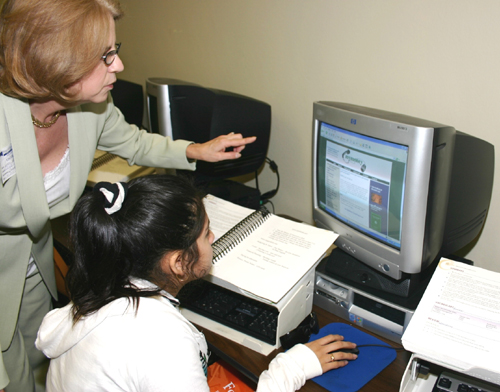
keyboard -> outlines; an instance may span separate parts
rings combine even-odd
[[[269,305],[218,286],[203,279],[191,282],[182,288],[177,297],[180,302],[180,306],[205,317],[272,345],[277,343],[277,333],[278,317],[279,313],[277,309]]]
[[[436,381],[432,392],[500,392],[500,386],[488,383],[463,374],[446,371],[441,373]]]

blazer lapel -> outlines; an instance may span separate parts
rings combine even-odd
[[[14,99],[1,95],[5,110],[5,114],[13,150],[15,167],[19,191],[23,212],[27,226],[30,232],[35,238],[39,238],[48,222],[50,215],[44,188],[41,166],[34,132],[28,103],[17,99]]]
[[[92,161],[89,157],[89,147],[90,141],[88,140],[89,134],[88,130],[86,130],[84,124],[81,120],[81,107],[78,106],[67,111],[68,126],[70,150],[71,171],[70,188],[70,195],[69,202],[71,206],[74,206],[81,195],[87,178],[91,163],[85,164]],[[92,145],[95,151],[95,141]]]

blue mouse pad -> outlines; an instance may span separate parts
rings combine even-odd
[[[353,392],[357,391],[373,378],[396,358],[396,350],[390,348],[378,347],[359,347],[359,354],[357,359],[351,362],[344,367],[332,370],[322,375],[312,379],[315,382],[324,388],[332,392]],[[356,343],[358,346],[368,344],[378,344],[388,346],[388,344],[347,324],[341,323],[331,323],[320,330],[318,334],[311,336],[310,341],[320,338],[329,334],[338,334],[344,336],[344,340]]]

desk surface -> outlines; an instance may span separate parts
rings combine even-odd
[[[198,327],[205,335],[208,342],[227,356],[229,360],[233,360],[254,375],[258,375],[263,371],[267,369],[270,361],[279,353],[283,351],[282,349],[275,350],[267,357],[219,335],[205,328]],[[397,355],[396,359],[373,379],[364,386],[360,391],[365,392],[378,392],[382,391],[387,392],[398,392],[400,387],[400,383],[411,354],[405,351],[397,351]],[[334,322],[348,322],[336,316],[317,306],[312,309],[317,313],[320,328]],[[307,381],[303,388],[299,391],[308,392],[316,391],[319,392],[327,390],[312,381]],[[355,325],[349,323],[350,325],[374,336],[394,346],[396,344]]]

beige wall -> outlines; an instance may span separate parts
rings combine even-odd
[[[124,43],[120,55],[127,68],[120,77],[144,84],[146,78],[155,76],[175,78],[246,95],[268,102],[272,107],[272,133],[269,155],[280,167],[281,189],[273,200],[278,213],[288,213],[311,223],[311,134],[312,102],[319,100],[342,101],[406,114],[446,124],[489,141],[500,151],[500,2],[496,0],[405,0],[121,0],[127,16],[117,24],[117,37]],[[467,256],[483,267],[500,271],[499,243],[500,213],[500,171],[497,163],[492,205],[483,233]],[[261,190],[275,189],[275,177],[266,166],[260,178]]]

